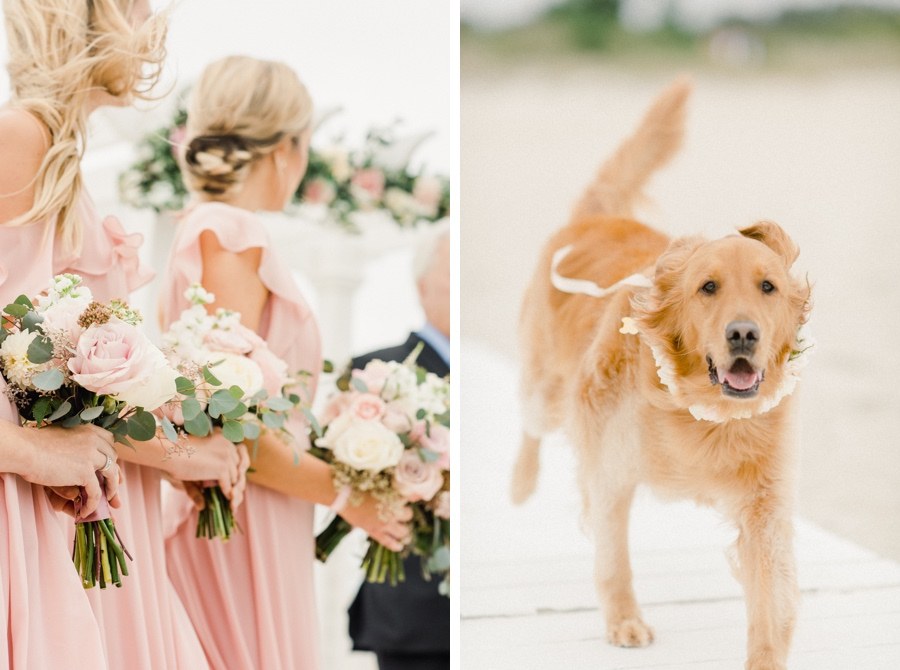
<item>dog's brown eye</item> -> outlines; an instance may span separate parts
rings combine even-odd
[[[764,293],[769,294],[775,292],[775,286],[771,282],[767,281],[763,281],[761,285],[761,289]]]
[[[709,281],[702,285],[700,291],[708,295],[713,295],[716,291],[718,287],[717,283],[714,281]]]

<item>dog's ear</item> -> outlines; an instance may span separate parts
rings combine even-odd
[[[693,236],[674,239],[667,249],[661,254],[656,263],[654,283],[661,292],[667,293],[673,286],[688,260],[697,248],[705,242],[704,238],[697,236]]]
[[[738,231],[741,235],[761,242],[770,248],[784,260],[786,268],[790,268],[799,256],[799,250],[796,244],[778,224],[770,221],[761,221]]]

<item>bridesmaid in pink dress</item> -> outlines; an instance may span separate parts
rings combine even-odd
[[[3,396],[0,411],[0,473],[0,497],[0,621],[6,626],[6,654],[0,653],[0,668],[82,667],[87,668],[205,668],[205,656],[167,577],[159,497],[159,471],[128,465],[128,509],[120,508],[119,473],[111,434],[96,427],[34,430],[16,427],[16,413]],[[5,0],[3,7],[8,30],[9,68],[14,95],[8,109],[0,111],[0,141],[4,159],[0,165],[0,295],[8,303],[21,293],[32,295],[46,288],[53,273],[67,266],[82,273],[99,298],[126,297],[129,289],[149,278],[137,266],[136,240],[125,235],[114,220],[99,221],[82,191],[79,161],[87,117],[100,105],[124,105],[155,79],[151,68],[161,63],[166,23],[162,17],[151,17],[148,0],[85,2],[78,0]],[[63,510],[81,485],[87,487],[89,514],[101,494],[94,469],[106,472],[109,502],[119,508],[120,531],[137,556],[124,589],[85,594],[71,561],[72,546],[51,505]],[[164,467],[175,476],[185,479],[210,476],[228,489],[242,486],[241,459],[219,436],[219,449],[198,449],[198,458],[171,458]],[[164,444],[148,442],[122,452],[129,460],[163,466]],[[58,488],[52,490],[30,485],[28,481]],[[71,518],[64,525],[71,532]]]
[[[292,370],[312,372],[312,394],[321,362],[319,335],[315,320],[255,210],[281,210],[301,180],[307,164],[311,103],[305,88],[285,64],[231,56],[208,67],[194,88],[189,111],[185,177],[198,202],[189,209],[181,222],[162,294],[162,317],[168,326],[188,304],[182,293],[192,282],[200,282],[217,297],[210,310],[223,307],[241,312],[242,323],[257,331]],[[226,542],[195,539],[195,522],[186,496],[172,507],[179,526],[167,543],[170,575],[196,628],[213,669],[250,668],[305,670],[318,668],[317,629],[313,588],[313,503],[335,506],[346,519],[396,550],[408,539],[408,509],[395,512],[400,518],[381,519],[375,501],[367,498],[361,505],[342,507],[345,497],[335,490],[328,466],[305,453],[307,443],[302,429],[295,431],[296,443],[288,446],[272,435],[264,435],[254,460],[244,504],[235,516],[242,530]]]
[[[122,505],[116,514],[117,527],[126,546],[135,558],[129,567],[129,575],[121,589],[90,589],[88,596],[98,622],[111,668],[154,670],[160,668],[199,670],[208,667],[202,647],[184,608],[173,588],[167,573],[161,499],[161,478],[165,474],[174,479],[225,478],[220,483],[230,492],[233,479],[239,481],[233,503],[239,505],[243,485],[239,474],[246,469],[246,450],[236,451],[231,443],[219,435],[212,438],[192,439],[193,454],[189,457],[179,454],[166,459],[167,441],[133,442],[135,449],[121,448],[119,463],[125,478],[118,490]],[[80,275],[97,300],[127,299],[129,294],[152,279],[154,273],[139,262],[138,253],[142,238],[139,234],[126,234],[118,220],[111,216],[101,220],[87,194],[83,193],[78,205],[78,212],[83,228],[83,251],[79,257],[58,257],[55,261],[55,273],[70,272]]]

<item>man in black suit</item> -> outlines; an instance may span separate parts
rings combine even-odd
[[[405,560],[406,581],[397,585],[364,583],[349,610],[349,630],[356,650],[367,650],[376,652],[380,670],[445,670],[449,669],[450,627],[449,598],[438,594],[439,579],[423,580],[419,556],[411,556]],[[448,228],[439,224],[417,248],[414,260],[414,269],[420,300],[426,319],[425,325],[418,331],[411,333],[404,344],[363,355],[351,361],[354,368],[363,368],[370,360],[403,361],[421,341],[424,346],[416,362],[428,371],[443,377],[450,373],[450,246]]]

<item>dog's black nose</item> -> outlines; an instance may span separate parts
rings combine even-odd
[[[739,354],[741,353],[752,354],[759,340],[760,334],[759,328],[755,323],[748,321],[733,321],[726,326],[726,337],[732,354]]]

